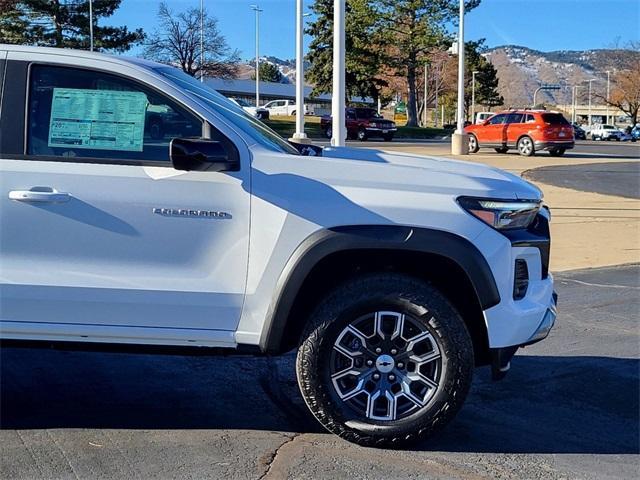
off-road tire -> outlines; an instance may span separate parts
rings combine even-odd
[[[296,362],[296,370],[299,387],[307,405],[315,417],[327,430],[349,441],[365,446],[400,446],[418,441],[434,434],[451,421],[462,406],[471,384],[474,362],[473,346],[467,329],[460,315],[443,294],[430,284],[416,278],[394,273],[380,273],[361,276],[342,284],[325,297],[311,315],[302,335]],[[436,391],[427,403],[412,414],[399,420],[375,421],[359,415],[338,397],[330,377],[330,358],[334,343],[339,334],[359,314],[393,309],[419,320],[434,337],[442,354],[441,375]]]

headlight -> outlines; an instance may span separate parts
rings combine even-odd
[[[492,227],[500,230],[526,228],[532,223],[541,207],[541,201],[533,200],[500,200],[465,197],[460,197],[458,200],[459,205],[465,210],[480,220]]]

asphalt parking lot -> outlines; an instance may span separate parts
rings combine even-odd
[[[602,164],[597,163],[593,164],[542,167],[524,172],[524,177],[532,181],[576,190],[585,191],[636,199],[640,198],[640,162],[626,162]]]
[[[556,327],[546,341],[520,351],[505,381],[492,383],[486,368],[478,370],[468,401],[456,420],[439,436],[412,449],[396,451],[356,447],[320,430],[304,409],[295,386],[291,355],[279,358],[209,357],[182,357],[70,352],[9,348],[1,350],[0,471],[1,478],[159,478],[226,478],[230,479],[287,478],[445,479],[543,478],[636,478],[639,467],[639,383],[640,361],[638,323],[640,308],[640,265],[560,273],[556,277],[561,313]]]

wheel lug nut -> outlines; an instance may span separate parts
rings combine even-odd
[[[391,374],[391,376],[390,374],[388,378],[390,382],[391,380],[392,382],[395,381],[395,375]]]
[[[400,361],[397,365],[398,368],[403,368],[404,366],[405,365],[401,362]]]
[[[379,380],[380,379],[380,375],[377,373],[376,372],[373,376],[374,381],[375,380]]]
[[[391,349],[391,354],[393,355],[397,354],[397,349]]]
[[[368,365],[366,366],[371,366],[373,365],[373,361],[371,360],[367,360],[366,364]]]
[[[379,346],[378,348],[376,348],[375,352],[379,354],[383,351],[382,350]]]

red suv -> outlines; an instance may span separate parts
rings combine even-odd
[[[475,153],[482,147],[494,148],[498,153],[505,153],[511,148],[516,148],[522,156],[531,156],[540,150],[547,150],[553,156],[562,156],[566,150],[574,147],[574,131],[572,125],[558,112],[524,109],[526,110],[513,110],[497,113],[481,124],[471,125],[465,128],[465,133],[469,134],[469,153]]]

